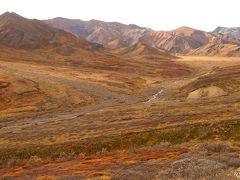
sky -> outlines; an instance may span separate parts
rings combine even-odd
[[[88,20],[95,19],[110,22],[118,22],[126,24],[136,24],[143,27],[148,27],[154,30],[171,30],[182,26],[186,26],[206,31],[213,31],[217,26],[230,27],[240,27],[239,14],[240,0],[38,0],[0,0],[0,14],[1,14],[7,11],[16,13],[27,18],[34,19],[48,19],[56,17],[62,17],[74,19]]]

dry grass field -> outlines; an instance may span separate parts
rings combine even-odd
[[[129,62],[125,59],[119,59],[119,61],[126,64],[117,69],[108,64],[104,64],[104,69],[96,69],[91,66],[85,67],[60,64],[53,66],[47,63],[38,63],[22,61],[0,61],[0,164],[1,168],[0,173],[2,179],[134,179],[170,179],[183,178],[195,179],[200,178],[221,179],[232,178],[240,164],[239,154],[240,146],[239,142],[240,138],[240,61],[236,58],[206,57],[182,57],[173,61],[162,61],[134,58]],[[132,64],[141,68],[135,71],[126,70]],[[171,68],[177,68],[176,72],[172,69],[165,69],[171,62]],[[190,99],[189,94],[194,93],[198,95]],[[174,74],[160,73],[168,70]],[[225,93],[219,94],[218,89]]]

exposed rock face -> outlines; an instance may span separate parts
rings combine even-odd
[[[220,33],[224,35],[231,36],[240,36],[240,27],[229,28],[225,27],[218,27],[211,33],[215,34],[219,34]]]
[[[187,99],[194,99],[209,98],[221,96],[227,95],[227,93],[222,89],[216,86],[211,86],[204,88],[200,88],[192,92],[188,95]]]

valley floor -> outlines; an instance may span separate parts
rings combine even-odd
[[[127,179],[173,179],[180,178],[197,179],[201,178],[210,179],[227,179],[236,178],[240,162],[239,156],[240,146],[240,60],[236,58],[208,57],[190,57],[186,56],[175,60],[177,64],[187,66],[193,70],[191,74],[168,78],[160,76],[154,76],[156,69],[149,75],[135,76],[136,72],[115,71],[58,66],[20,62],[0,61],[0,125],[0,174],[2,179]],[[154,63],[149,63],[148,74],[154,66]],[[194,92],[194,96],[189,95]]]

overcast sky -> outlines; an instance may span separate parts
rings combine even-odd
[[[98,19],[98,20],[119,22],[127,24],[136,24],[145,27],[149,27],[155,30],[171,30],[182,26],[186,26],[207,31],[213,31],[217,26],[236,27],[240,27],[240,22],[239,20],[240,14],[239,10],[240,6],[240,0],[38,0],[0,0],[0,12],[1,14],[7,11],[14,12],[28,18],[43,19],[47,19],[57,17],[61,17],[85,20]]]

